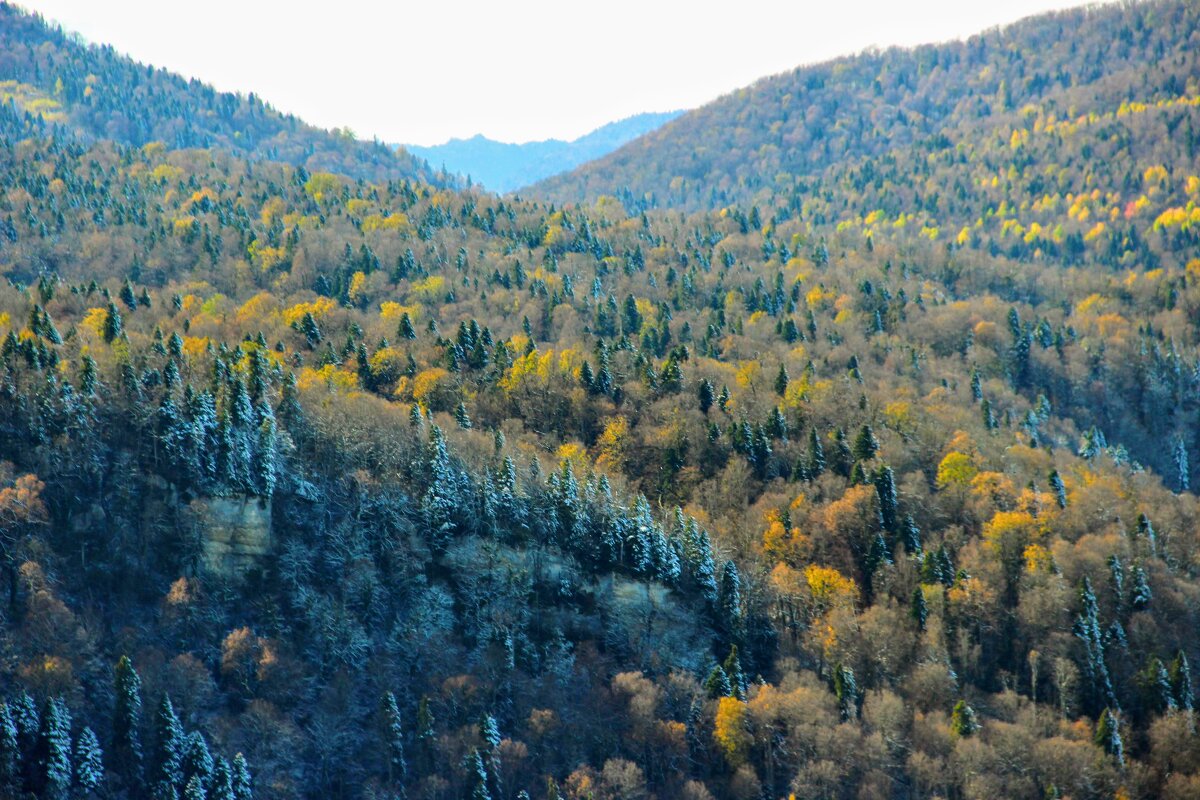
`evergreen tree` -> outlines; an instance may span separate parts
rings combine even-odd
[[[850,721],[858,718],[861,701],[860,693],[853,669],[838,663],[834,668],[833,675],[834,691],[837,698],[840,715],[843,721]]]
[[[183,786],[182,761],[186,738],[169,697],[164,695],[156,712],[153,725],[153,748],[150,761],[151,777],[151,784],[155,789],[164,784],[178,789]]]
[[[68,800],[73,782],[73,773],[71,761],[71,719],[65,705],[59,700],[51,698],[46,704],[39,734],[36,758],[38,797],[47,800]]]
[[[467,409],[464,402],[460,401],[457,406],[455,412],[455,419],[461,429],[471,429],[472,425]]]
[[[184,747],[181,768],[183,779],[188,784],[198,780],[201,787],[206,790],[212,778],[214,767],[214,763],[206,742],[200,731],[195,731],[187,737]]]
[[[724,673],[728,678],[731,694],[739,699],[745,699],[747,688],[747,682],[740,663],[737,644],[731,646],[730,652],[722,666]]]
[[[1094,739],[1095,743],[1111,756],[1118,765],[1124,765],[1124,753],[1123,742],[1120,730],[1120,721],[1118,713],[1110,708],[1104,708],[1097,725]]]
[[[385,749],[386,777],[389,786],[395,788],[403,784],[407,775],[407,766],[404,750],[404,734],[397,702],[394,694],[390,691],[385,693],[382,708],[382,720]]]
[[[714,392],[715,392],[713,384],[707,378],[700,382],[698,390],[698,395],[699,407],[702,414],[707,414],[715,400]]]
[[[742,614],[741,601],[741,582],[736,564],[732,561],[726,561],[723,568],[718,592],[717,609],[720,622],[727,632],[736,637],[741,627]]]
[[[901,527],[901,540],[904,546],[906,553],[910,556],[915,556],[920,555],[922,551],[921,532],[911,515],[906,515]]]
[[[774,388],[777,394],[781,397],[785,395],[789,384],[789,376],[785,364],[781,364],[775,380]]]
[[[235,755],[232,765],[232,779],[233,795],[236,800],[253,800],[252,781],[250,772],[244,756],[240,752]]]
[[[1068,500],[1065,485],[1057,469],[1052,469],[1049,474],[1048,479],[1050,487],[1055,496],[1058,505],[1060,509],[1066,509]]]
[[[959,699],[953,708],[951,718],[951,729],[954,735],[960,738],[967,738],[972,736],[979,730],[979,726],[974,709],[963,700]]]
[[[910,604],[910,616],[916,624],[919,630],[924,631],[925,629],[928,616],[928,609],[923,590],[918,586],[913,591]]]
[[[715,699],[723,697],[732,696],[733,692],[732,686],[727,674],[724,669],[720,664],[715,664],[705,680],[703,686],[709,697]]]
[[[98,791],[104,782],[104,770],[102,754],[99,742],[93,731],[88,727],[83,727],[76,741],[74,758],[75,776],[75,786],[85,797],[88,793]]]
[[[852,452],[854,458],[860,461],[868,461],[874,458],[879,448],[879,444],[874,433],[869,425],[864,424],[861,428],[855,440]]]
[[[102,326],[102,335],[106,343],[111,343],[122,335],[123,331],[123,325],[121,315],[118,309],[114,303],[110,301],[107,306],[105,315]]]
[[[820,437],[817,431],[816,427],[811,427],[809,433],[807,468],[810,479],[815,479],[825,472],[826,465],[824,450]]]
[[[1174,700],[1178,708],[1188,711],[1194,710],[1194,697],[1188,660],[1185,652],[1181,648],[1171,663],[1169,675]]]
[[[467,760],[466,768],[468,773],[468,783],[471,788],[470,800],[491,800],[491,795],[488,788],[488,777],[481,754],[478,750],[474,750]]]
[[[1116,700],[1105,658],[1104,645],[1098,618],[1098,606],[1089,579],[1084,576],[1079,593],[1081,606],[1081,611],[1074,624],[1073,631],[1082,646],[1082,672],[1086,681],[1085,688],[1090,708],[1116,707]]]
[[[218,756],[214,760],[214,767],[212,779],[207,794],[208,800],[235,800],[232,771],[228,762],[222,757]]]
[[[142,754],[140,734],[142,704],[141,695],[141,681],[128,656],[122,656],[117,665],[115,673],[115,699],[113,717],[113,741],[110,749],[116,773],[131,787],[140,786],[142,774]]]
[[[875,475],[874,484],[880,504],[880,512],[884,529],[890,532],[896,532],[898,523],[898,504],[894,473],[890,466],[884,465]]]
[[[10,706],[6,703],[0,703],[0,796],[15,796],[21,775],[21,752],[18,740],[18,731]]]
[[[1152,598],[1152,594],[1145,570],[1141,564],[1135,564],[1131,573],[1130,586],[1130,595],[1129,599],[1130,607],[1133,611],[1143,611],[1148,607]]]
[[[195,775],[189,779],[182,796],[182,800],[208,800],[206,787],[200,775]]]

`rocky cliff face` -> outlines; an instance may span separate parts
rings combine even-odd
[[[239,576],[257,565],[271,548],[271,509],[269,503],[263,503],[257,498],[243,496],[196,499],[190,505],[200,533],[204,566],[216,573],[231,577]]]

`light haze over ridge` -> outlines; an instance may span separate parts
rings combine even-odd
[[[606,123],[643,112],[695,107],[762,77],[875,46],[912,45],[964,37],[1039,12],[1081,5],[1077,0],[1012,0],[1003,4],[973,0],[853,0],[841,3],[689,0],[616,0],[578,5],[545,0],[388,3],[347,0],[336,4],[219,0],[196,4],[153,0],[22,0],[21,4],[93,42],[106,43],[138,60],[207,82],[224,91],[254,92],[275,107],[323,127],[349,127],[361,138],[429,145],[480,133],[498,141],[520,142],[550,138],[573,139]]]

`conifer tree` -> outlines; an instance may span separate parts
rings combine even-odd
[[[114,303],[110,301],[107,306],[105,315],[102,325],[102,336],[106,343],[111,343],[122,335],[123,329],[123,325],[121,315],[118,309]]]
[[[241,752],[235,755],[232,765],[232,779],[233,795],[236,800],[253,800],[252,779],[246,760]]]
[[[852,669],[841,664],[836,664],[833,673],[834,691],[838,701],[839,712],[843,721],[849,721],[858,718],[861,701],[859,690],[855,675]]]
[[[1120,730],[1120,721],[1118,713],[1110,708],[1105,708],[1102,713],[1097,724],[1094,740],[1097,746],[1101,747],[1119,766],[1124,764],[1124,753],[1123,742]]]
[[[164,695],[156,712],[153,725],[153,747],[150,761],[151,777],[151,785],[157,790],[159,786],[166,785],[179,789],[183,786],[182,761],[186,738],[169,697]]]
[[[18,731],[10,706],[6,703],[0,703],[0,796],[16,794],[21,775],[21,752],[18,740]]]
[[[724,669],[720,664],[716,664],[709,673],[703,685],[705,690],[710,698],[717,699],[723,697],[731,696],[733,692],[732,686],[727,674]]]
[[[117,665],[115,673],[115,699],[113,717],[113,742],[111,748],[115,770],[128,786],[135,787],[140,786],[142,774],[142,752],[140,734],[142,704],[141,695],[141,681],[128,656],[122,656]]]
[[[46,800],[68,800],[73,781],[71,757],[71,719],[65,705],[59,700],[53,698],[47,701],[42,717],[36,756],[36,774],[39,798]]]
[[[83,727],[76,741],[74,757],[75,785],[84,796],[99,789],[104,781],[104,769],[102,753],[98,739],[90,727]]]
[[[864,424],[860,429],[854,443],[852,453],[855,459],[859,461],[868,461],[874,458],[879,448],[879,444],[872,429],[869,425]]]
[[[404,751],[404,733],[397,702],[394,694],[390,691],[385,693],[381,711],[385,748],[386,778],[389,786],[395,788],[403,784],[407,775],[407,764]]]
[[[953,708],[951,718],[951,730],[958,738],[967,738],[972,736],[979,730],[979,726],[974,709],[963,700],[959,699]]]
[[[195,731],[187,737],[184,747],[181,768],[183,779],[188,783],[198,780],[202,788],[206,790],[211,780],[214,768],[214,763],[206,742],[200,731]]]
[[[222,757],[218,756],[214,760],[214,768],[211,782],[207,794],[207,800],[235,800],[232,771],[228,762]]]
[[[923,590],[918,586],[913,591],[910,604],[910,616],[916,624],[919,630],[925,631],[928,614],[928,609]]]

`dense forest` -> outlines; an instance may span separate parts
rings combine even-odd
[[[942,64],[925,112],[952,143],[918,149],[896,117],[891,82],[859,93],[828,83],[856,129],[888,132],[797,183],[704,204],[630,189],[578,205],[431,184],[420,174],[363,174],[345,161],[321,167],[303,158],[313,131],[280,123],[272,150],[236,146],[260,124],[233,112],[205,140],[163,138],[180,114],[218,101],[208,88],[154,71],[165,104],[139,133],[103,132],[105,113],[63,92],[62,109],[10,96],[0,108],[0,662],[0,796],[19,798],[438,798],[576,800],[819,798],[1198,798],[1200,757],[1191,674],[1200,602],[1200,250],[1200,168],[1189,132],[1200,112],[1194,67],[1194,3],[1156,1],[1041,17],[969,42],[846,60],[837,74],[902,64]],[[30,86],[80,80],[80,59],[101,59],[125,76],[144,74],[101,48],[50,59],[70,39],[5,6],[0,34],[31,45],[0,52],[0,69]],[[996,107],[996,85],[974,81],[988,67],[1013,89],[1011,112]],[[1055,76],[1038,108],[1021,74]],[[1049,101],[1059,90],[1079,99],[1075,114]],[[721,149],[752,162],[753,146]]]

